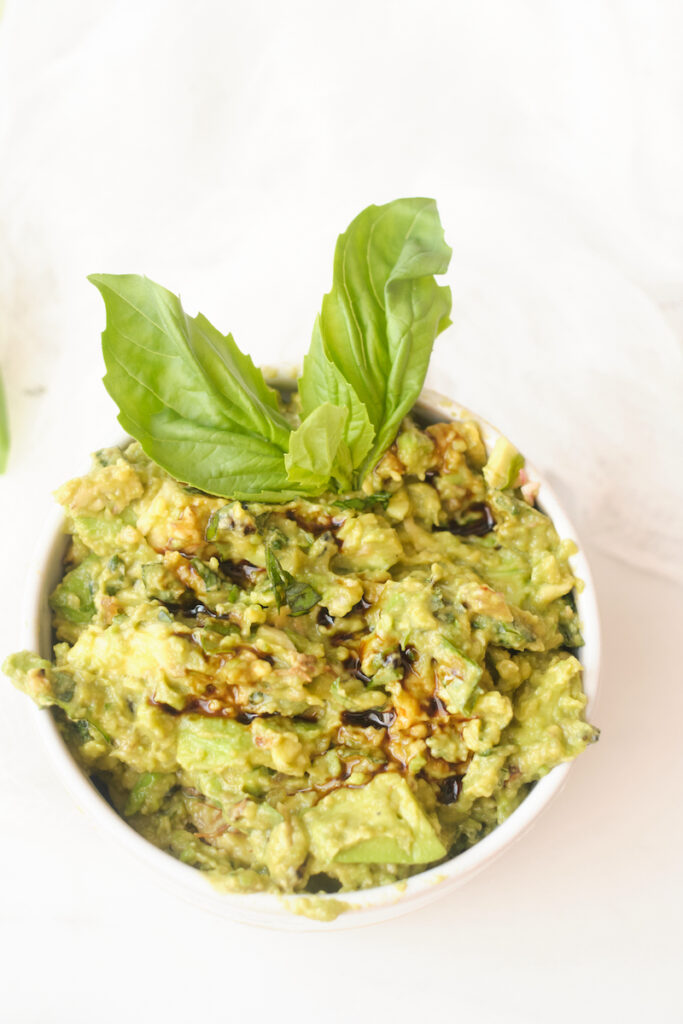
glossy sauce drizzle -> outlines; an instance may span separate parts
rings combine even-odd
[[[446,527],[434,527],[435,532],[449,532],[454,535],[461,536],[482,536],[492,531],[495,527],[496,523],[490,508],[485,502],[472,502],[463,514],[476,513],[476,517],[463,522],[454,519],[449,521]]]
[[[359,711],[351,711],[347,710],[342,712],[341,719],[343,724],[363,728],[385,729],[390,727],[396,719],[396,713],[392,709],[385,711],[376,708]]]

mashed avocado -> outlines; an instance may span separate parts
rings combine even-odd
[[[574,544],[559,539],[549,518],[519,489],[521,456],[505,441],[487,455],[476,423],[438,423],[424,428],[406,418],[397,438],[358,493],[278,504],[226,502],[175,481],[146,457],[138,443],[97,452],[91,472],[57,492],[67,516],[69,539],[64,575],[51,597],[56,644],[52,663],[26,651],[8,658],[4,671],[42,707],[51,707],[73,754],[131,825],[154,844],[209,875],[223,890],[315,893],[356,890],[403,879],[476,843],[516,808],[537,780],[584,749],[598,734],[585,720],[580,664],[573,652],[582,642],[572,595],[577,584],[568,562]]]

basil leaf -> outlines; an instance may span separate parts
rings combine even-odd
[[[250,432],[272,441],[285,451],[288,443],[289,425],[278,410],[276,397],[248,356],[241,353],[230,335],[222,336],[202,314],[193,319],[185,313],[178,297],[149,279],[138,275],[96,275],[88,277],[102,294],[107,312],[107,325],[102,337],[105,362],[110,353],[144,386],[152,390],[161,401],[185,419],[207,426],[225,427],[242,432]]]
[[[146,278],[135,275],[91,275],[104,300],[108,319],[101,339],[106,366],[105,386],[119,408],[119,423],[140,442],[147,455],[187,487],[239,500],[285,501],[298,496],[319,494],[334,484],[340,490],[355,488],[393,440],[402,419],[420,394],[434,340],[449,323],[450,289],[438,286],[433,276],[446,271],[450,257],[433,199],[401,199],[381,207],[368,207],[353,221],[336,245],[332,292],[325,296],[299,384],[303,422],[294,432],[280,409],[277,393],[267,386],[262,374],[228,334],[224,336],[202,315],[188,317],[177,296]],[[7,434],[4,404],[0,407],[0,470],[6,459]]]
[[[360,466],[370,449],[375,433],[366,409],[353,388],[333,362],[325,355],[319,316],[315,322],[310,349],[304,360],[304,371],[298,383],[302,406],[302,416],[305,422],[321,404],[326,403],[345,408],[348,414],[344,429],[344,438],[354,467]]]
[[[433,275],[445,273],[452,252],[445,242],[435,202],[429,198],[400,199],[380,207],[370,206],[359,214],[338,241],[335,254],[332,290],[324,297],[319,323],[314,330],[314,345],[318,330],[325,356],[333,364],[365,408],[376,435],[361,469],[370,469],[394,439],[401,421],[420,395],[434,340],[450,324],[451,289],[437,285]],[[319,359],[306,366],[300,387],[303,393],[320,389],[311,379],[314,370],[320,373]]]
[[[208,541],[212,541],[216,539],[221,525],[222,515],[225,509],[231,506],[223,506],[211,514],[208,520],[205,532],[205,539]]]
[[[71,702],[73,699],[75,691],[75,680],[67,673],[54,670],[52,673],[52,688],[56,698],[63,704]]]
[[[73,722],[73,728],[78,738],[80,745],[84,744],[92,739],[92,735],[89,724],[86,719],[80,719]]]
[[[251,361],[238,350],[231,336],[221,336],[202,315],[193,319],[186,315],[177,297],[150,280],[133,275],[92,275],[89,279],[98,287],[106,304],[107,324],[102,339],[106,367],[105,386],[120,409],[119,423],[139,441],[147,454],[177,479],[210,493],[244,500],[285,501],[302,493],[303,487],[293,488],[287,477],[283,456],[288,446],[290,427],[277,408],[277,399]]]
[[[238,626],[231,622],[222,621],[219,619],[209,617],[205,628],[210,629],[212,632],[224,637],[230,635],[235,635],[240,633],[240,630]]]
[[[192,637],[199,645],[203,652],[210,655],[216,653],[221,650],[225,649],[224,637],[230,633],[220,633],[211,626],[193,631]],[[230,632],[234,634],[239,632],[236,626],[233,626]]]
[[[239,409],[237,422],[286,450],[290,426],[279,410],[277,395],[265,382],[261,370],[255,367],[250,357],[240,351],[231,335],[224,336],[200,313],[195,319],[184,317],[189,325],[188,340],[192,352],[205,375],[220,396],[229,396],[233,414]]]
[[[291,616],[298,616],[306,613],[320,601],[321,596],[313,587],[306,583],[297,582],[288,571],[283,569],[269,545],[266,549],[266,568],[270,583],[274,590],[278,611],[284,603],[288,605]]]
[[[220,580],[219,576],[208,566],[198,558],[193,558],[190,564],[204,584],[207,591],[216,589],[219,586]]]
[[[295,582],[287,588],[285,593],[286,601],[290,611],[290,615],[294,617],[304,614],[317,604],[321,599],[321,595],[313,587],[305,583]]]
[[[350,475],[353,469],[349,450],[344,437],[348,414],[348,409],[325,402],[307,417],[298,429],[292,432],[289,439],[289,453],[284,457],[288,475],[292,483],[302,483],[317,489],[325,489],[333,476],[345,487],[350,486]]]
[[[2,375],[0,372],[0,475],[5,471],[7,464],[10,439],[8,414]]]
[[[176,416],[169,410],[160,409],[149,429],[133,416],[121,412],[118,418],[124,429],[139,441],[148,456],[178,480],[188,481],[210,494],[241,500],[255,500],[281,502],[300,496],[305,491],[303,487],[294,488],[288,480],[284,463],[284,453],[267,442],[252,436],[231,431],[205,428],[188,422]]]
[[[293,581],[293,577],[287,571],[282,569],[279,562],[269,545],[266,549],[266,569],[268,577],[274,592],[278,611],[285,602],[285,594],[287,586]]]
[[[352,496],[334,501],[333,505],[340,508],[362,511],[373,507],[380,504],[385,510],[392,496],[391,492],[380,491],[373,494],[367,495]]]

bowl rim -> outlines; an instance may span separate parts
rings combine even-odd
[[[539,781],[516,810],[502,823],[472,847],[441,864],[397,882],[347,893],[314,895],[315,902],[342,901],[347,911],[332,921],[321,922],[304,915],[312,900],[311,894],[233,893],[217,891],[201,871],[186,865],[139,835],[104,799],[70,754],[52,715],[34,707],[34,721],[66,789],[104,834],[120,843],[155,872],[157,878],[187,900],[215,914],[238,921],[288,930],[330,930],[374,923],[424,905],[473,877],[528,830],[566,782],[573,761],[558,765]],[[560,536],[575,539],[580,550],[569,559],[575,576],[584,582],[583,590],[575,594],[585,642],[580,652],[588,714],[593,709],[598,688],[601,643],[599,614],[592,574],[575,528],[544,476],[528,460],[525,466],[531,480],[539,482],[543,508],[551,518]],[[51,631],[47,598],[58,577],[56,573],[64,548],[64,515],[57,505],[47,519],[27,577],[22,618],[23,645],[48,657],[52,655]],[[471,419],[479,424],[488,450],[502,432],[463,405],[429,389],[424,389],[415,406],[426,415],[438,419]]]

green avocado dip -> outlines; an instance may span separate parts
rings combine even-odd
[[[349,892],[403,879],[473,846],[513,812],[537,780],[596,740],[598,731],[584,720],[585,699],[575,650],[583,643],[573,600],[572,541],[561,540],[520,475],[521,457],[503,440],[488,454],[475,421],[422,424],[407,416],[396,438],[357,490],[276,502],[226,500],[179,483],[146,456],[138,442],[97,452],[91,472],[59,489],[69,536],[62,578],[50,598],[55,640],[53,662],[27,652],[11,656],[3,667],[18,687],[53,714],[75,759],[132,827],[160,848],[207,874],[223,891],[284,893]]]
[[[202,314],[189,316],[177,295],[139,274],[93,274],[107,313],[102,342],[107,390],[119,409],[119,423],[136,441],[97,453],[92,472],[60,489],[69,535],[63,577],[52,594],[54,661],[26,652],[8,658],[4,669],[19,688],[52,712],[74,757],[122,817],[153,844],[207,874],[221,891],[278,893],[299,912],[329,919],[344,909],[344,901],[315,895],[350,892],[405,879],[469,848],[512,813],[536,781],[598,737],[586,720],[580,663],[573,652],[583,643],[573,597],[572,542],[561,539],[538,506],[520,454],[502,437],[488,453],[475,421],[426,424],[414,417],[435,339],[450,325],[451,291],[435,279],[446,273],[451,255],[433,198],[411,197],[363,209],[336,241],[331,290],[324,295],[301,371],[289,399],[270,386],[250,357]]]

